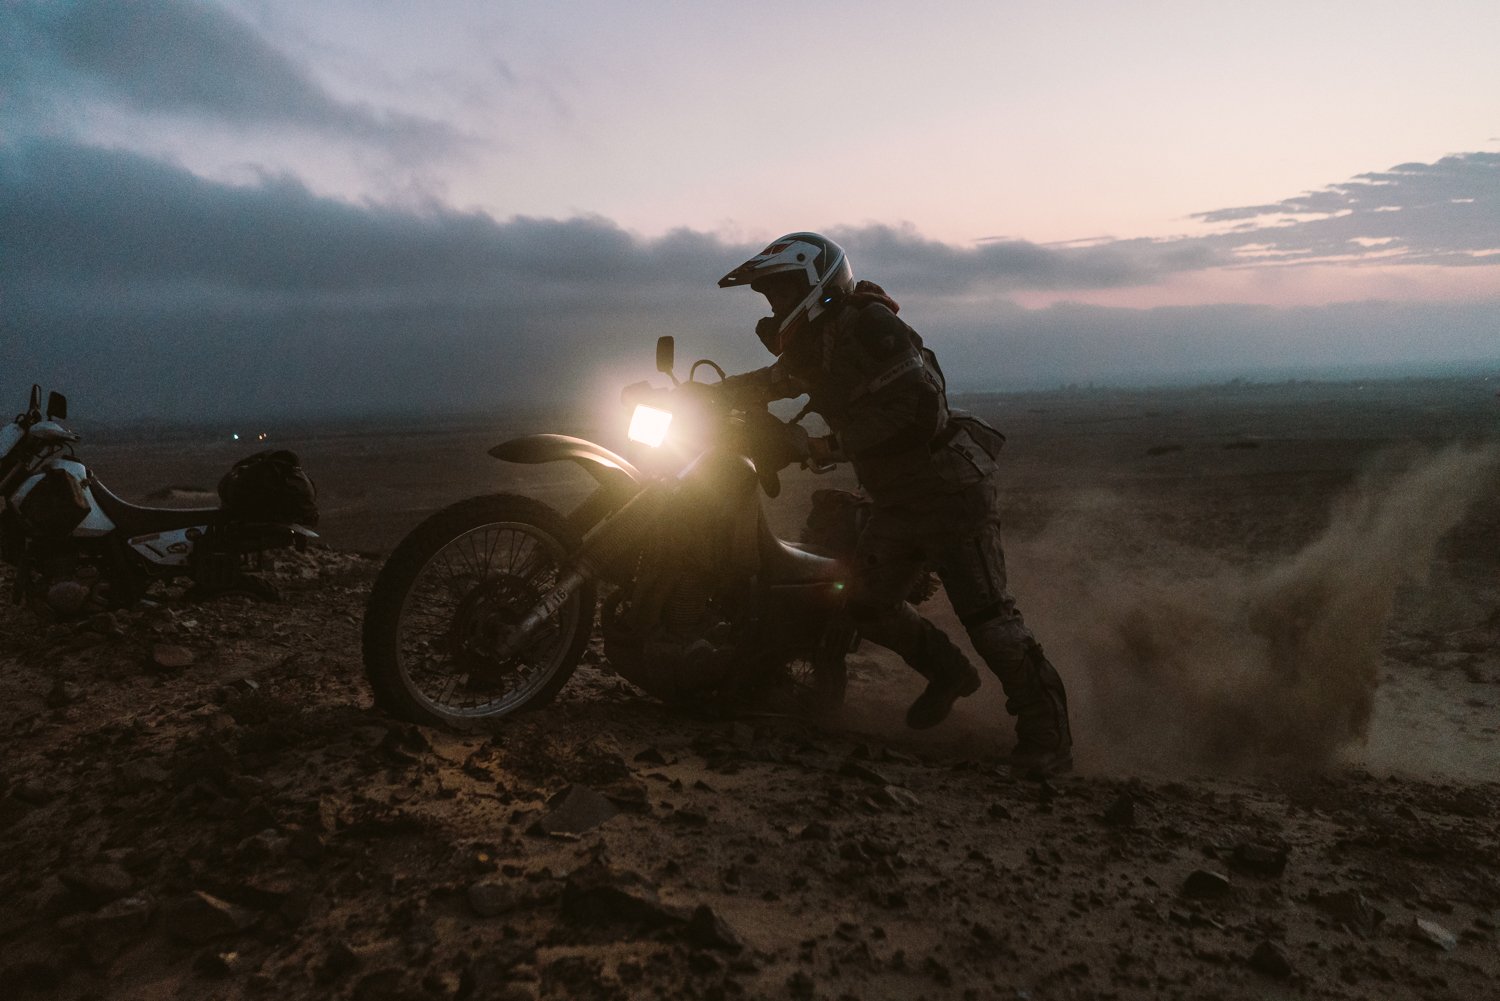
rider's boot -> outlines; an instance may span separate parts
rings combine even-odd
[[[968,659],[942,630],[923,618],[921,622],[921,646],[915,657],[907,662],[928,680],[927,686],[908,709],[905,721],[911,729],[926,729],[935,726],[947,717],[955,701],[978,690],[980,683],[979,675]]]
[[[936,725],[947,717],[955,700],[977,691],[980,683],[978,673],[968,659],[943,631],[924,618],[909,604],[903,602],[896,612],[875,619],[865,618],[857,622],[864,637],[899,654],[907,664],[928,680],[928,684],[909,709],[906,717],[907,725],[915,729],[925,729]]]
[[[990,665],[1000,680],[1007,697],[1006,711],[1016,717],[1017,744],[1009,757],[1009,763],[1016,772],[1044,776],[1069,771],[1072,766],[1072,743],[1068,717],[1066,692],[1061,678],[1034,639],[1028,639],[1024,655],[1020,660],[990,661]]]

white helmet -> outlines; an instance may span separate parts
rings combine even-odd
[[[753,286],[761,279],[774,275],[798,273],[805,279],[809,292],[785,315],[775,317],[777,324],[763,324],[756,329],[768,349],[779,355],[795,331],[804,323],[814,320],[855,287],[852,269],[842,247],[822,235],[809,232],[797,232],[781,236],[758,254],[737,267],[719,280],[718,287]]]

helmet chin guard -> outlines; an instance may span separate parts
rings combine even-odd
[[[842,247],[820,234],[808,232],[797,232],[782,236],[719,280],[719,287],[735,287],[749,284],[774,275],[800,272],[809,286],[808,294],[784,315],[772,318],[757,325],[757,334],[768,349],[778,356],[784,349],[792,334],[804,324],[817,319],[826,309],[853,289],[854,281],[851,266]]]

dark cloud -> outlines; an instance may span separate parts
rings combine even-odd
[[[198,414],[284,408],[366,410],[409,404],[470,407],[572,394],[596,375],[596,366],[649,358],[652,341],[663,332],[735,344],[724,360],[748,366],[753,342],[728,337],[730,323],[753,321],[756,307],[715,288],[719,273],[753,251],[685,230],[641,241],[603,218],[500,220],[435,208],[421,213],[320,198],[286,177],[243,188],[216,183],[140,155],[52,141],[0,147],[0,257],[6,261],[4,295],[0,297],[0,371],[64,382],[91,394],[102,411]]]
[[[1176,271],[1209,267],[1223,260],[1219,251],[1206,245],[1158,242],[1147,240],[1113,241],[1082,247],[1045,246],[1021,240],[987,240],[972,248],[963,248],[923,238],[910,229],[875,225],[833,232],[846,246],[857,247],[860,267],[869,268],[901,284],[911,279],[913,284],[940,291],[1105,288],[1147,284]]]
[[[346,203],[314,195],[293,179],[272,177],[252,186],[226,186],[135,154],[50,141],[0,146],[0,258],[6,262],[0,297],[0,368],[11,396],[35,379],[69,392],[94,416],[157,414],[181,418],[248,413],[484,408],[519,402],[598,398],[602,382],[647,377],[655,336],[676,334],[685,359],[710,354],[733,370],[766,363],[749,330],[765,304],[750,292],[717,290],[716,278],[759,248],[684,229],[645,240],[602,218],[506,220],[434,207],[425,212]],[[1064,306],[1029,312],[1004,302],[1003,289],[1131,284],[1216,261],[1212,245],[1137,241],[1057,248],[1004,240],[965,250],[922,239],[909,230],[873,226],[842,231],[859,273],[878,279],[909,305],[903,313],[939,347],[955,386],[970,389],[1124,379],[1193,378],[1294,366],[1494,358],[1493,306],[1367,306],[1288,311],[1241,307],[1139,311]]]
[[[1220,209],[1193,216],[1207,223],[1237,223],[1231,235],[1202,238],[1198,241],[1232,256],[1238,249],[1241,263],[1304,263],[1330,259],[1366,262],[1462,266],[1497,263],[1498,258],[1485,253],[1500,251],[1500,153],[1472,152],[1445,157],[1434,163],[1404,163],[1385,171],[1362,174],[1346,182],[1270,204]]]
[[[94,97],[145,113],[186,116],[219,123],[266,128],[298,127],[324,135],[337,135],[414,157],[448,149],[463,141],[457,132],[442,122],[334,98],[300,66],[272,46],[249,25],[218,6],[181,0],[75,0],[61,3],[7,3],[0,12],[0,22],[9,36],[6,81],[11,89],[25,92],[33,109],[50,95],[83,91]]]

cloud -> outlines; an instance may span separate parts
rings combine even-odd
[[[756,248],[727,246],[714,237],[685,230],[642,241],[604,218],[498,220],[434,207],[425,212],[346,203],[313,194],[292,178],[274,177],[248,187],[217,183],[141,155],[50,140],[0,147],[0,256],[7,262],[0,308],[0,371],[87,387],[102,412],[194,414],[321,407],[349,412],[409,404],[466,407],[576,394],[598,366],[648,356],[657,334],[705,332],[734,345],[725,360],[748,367],[753,341],[728,336],[729,317],[753,322],[756,308],[715,288],[717,275]]]
[[[433,205],[425,212],[342,202],[314,194],[290,176],[268,177],[255,186],[232,186],[204,179],[166,163],[131,153],[56,141],[35,141],[0,149],[0,211],[13,241],[7,264],[18,279],[86,285],[193,285],[265,295],[365,295],[389,299],[421,296],[496,297],[524,289],[558,295],[632,297],[637,289],[707,288],[728,266],[759,249],[684,228],[644,241],[599,216],[559,220],[519,217],[502,222],[482,213],[461,213]],[[1023,288],[1094,287],[1143,283],[1199,261],[1201,251],[1158,246],[1147,241],[1068,251],[1014,240],[961,249],[925,239],[909,229],[869,225],[832,233],[856,249],[860,270],[936,293]]]
[[[0,256],[6,263],[0,295],[0,370],[17,383],[0,386],[7,400],[36,379],[75,395],[82,413],[196,418],[251,413],[487,408],[520,402],[606,398],[600,383],[647,377],[655,336],[675,334],[685,360],[707,354],[734,370],[768,361],[750,333],[765,304],[750,292],[718,290],[716,278],[760,248],[685,228],[646,240],[600,217],[504,220],[432,206],[422,212],[319,197],[290,177],[266,177],[254,185],[230,186],[133,153],[52,140],[0,145]],[[939,350],[956,389],[1011,388],[1071,382],[1203,378],[1295,367],[1494,359],[1493,303],[1463,306],[1368,304],[1297,311],[1239,307],[1141,311],[1068,306],[1026,311],[1005,300],[1006,289],[1127,284],[1215,261],[1211,245],[1129,241],[1079,247],[1043,247],[1014,240],[954,249],[901,228],[865,226],[841,231],[860,273],[876,277],[909,306],[903,312]]]
[[[1220,252],[1208,245],[1144,240],[1122,240],[1081,247],[1045,246],[1022,240],[988,240],[967,249],[923,238],[910,228],[871,225],[830,232],[848,247],[858,247],[859,265],[894,281],[947,292],[1047,289],[1104,288],[1147,284],[1174,272],[1208,267],[1225,262]]]
[[[1496,263],[1500,247],[1500,153],[1470,152],[1445,157],[1434,163],[1405,163],[1384,171],[1361,174],[1348,181],[1274,203],[1221,209],[1197,214],[1193,217],[1209,224],[1238,223],[1232,233],[1203,238],[1200,242],[1247,265],[1291,264],[1333,260],[1351,263],[1391,263],[1466,266]]]
[[[202,121],[265,129],[294,127],[376,146],[406,156],[425,156],[463,144],[460,133],[439,121],[335,98],[302,67],[266,42],[251,26],[220,7],[183,0],[76,0],[62,3],[9,3],[0,14],[8,35],[5,84],[24,95],[23,108],[37,116],[49,101],[78,94],[148,115],[184,116]]]

